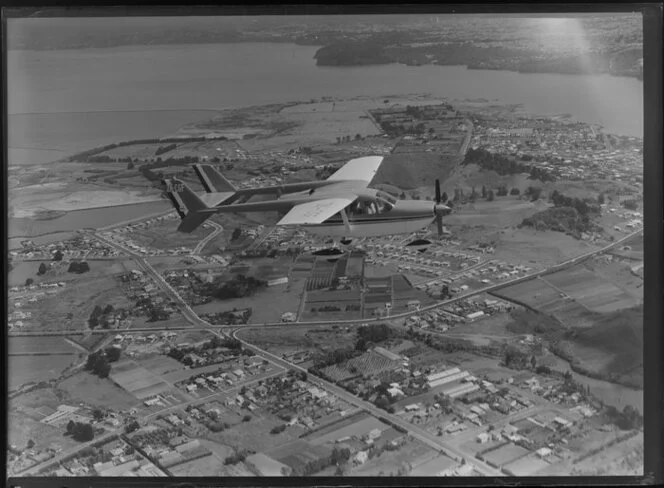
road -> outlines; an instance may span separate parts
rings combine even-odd
[[[487,464],[463,453],[457,449],[442,441],[436,436],[424,430],[414,426],[409,422],[397,416],[380,409],[368,402],[362,400],[332,383],[310,374],[307,370],[295,364],[289,362],[275,355],[237,337],[237,332],[243,329],[239,329],[232,333],[233,337],[241,342],[245,348],[253,351],[257,354],[268,358],[273,362],[285,368],[306,373],[309,382],[317,385],[342,399],[348,403],[365,411],[377,417],[382,417],[407,430],[409,434],[433,448],[454,459],[459,461],[463,459],[469,464],[473,464],[480,473],[486,476],[504,476],[501,472],[493,468]],[[214,330],[209,331],[216,334]]]
[[[100,443],[102,443],[106,440],[119,435],[119,431],[110,431],[88,442],[83,443],[69,449],[63,451],[54,457],[46,461],[37,464],[21,472],[12,475],[12,477],[17,476],[15,477],[35,476],[39,471],[45,467],[53,464],[57,464],[66,458],[73,455],[87,447]]]
[[[404,318],[447,306],[458,301],[477,295],[490,292],[549,274],[551,274],[578,263],[595,255],[603,253],[642,233],[644,229],[639,229],[623,237],[617,241],[605,247],[570,259],[548,268],[507,281],[471,291],[462,295],[424,307],[419,310],[405,312],[385,318],[378,317],[361,319],[301,322],[292,322],[285,324],[281,322],[276,322],[248,325],[243,328],[257,328],[283,326],[323,327],[333,325],[355,325]],[[222,325],[214,326],[199,318],[196,314],[179,296],[142,256],[115,243],[100,237],[104,242],[129,253],[143,269],[152,276],[160,287],[182,306],[183,315],[192,325],[205,328],[228,329],[238,327],[234,325]],[[79,331],[63,330],[55,330],[51,331],[9,331],[9,337],[47,336],[70,335]],[[147,332],[152,333],[164,331],[186,330],[191,327],[162,327],[129,329],[134,333]],[[92,334],[104,334],[114,332],[107,330],[92,330]]]
[[[222,226],[214,222],[209,220],[208,223],[215,229],[211,233],[199,242],[191,254],[199,255],[205,247],[209,242],[211,240],[218,236],[223,230]]]
[[[316,384],[343,399],[347,402],[373,415],[384,418],[405,429],[415,438],[457,460],[463,459],[476,467],[477,471],[486,476],[502,476],[501,472],[481,461],[465,454],[436,436],[413,425],[399,417],[388,413],[360,399],[332,383],[310,374],[304,369],[237,337],[237,332],[246,328],[257,328],[284,324],[276,323],[238,328],[234,326],[221,326],[215,327],[200,318],[165,280],[142,256],[94,233],[96,238],[132,256],[140,268],[150,275],[164,292],[181,306],[181,310],[185,319],[193,325],[203,328],[216,335],[225,338],[229,337],[222,329],[234,327],[232,336],[239,340],[244,347],[270,360],[274,363],[287,369],[295,370],[307,373],[310,382]],[[544,270],[519,278],[471,292],[455,298],[426,307],[418,311],[408,312],[390,317],[391,319],[405,317],[448,305],[459,300],[548,274],[578,263],[597,254],[602,253],[641,233],[644,229],[640,229],[603,248],[581,255]],[[35,473],[45,465],[56,463],[61,459],[78,451],[91,444],[116,434],[116,432],[110,432],[86,444],[80,445],[19,474],[23,476]],[[373,322],[385,319],[377,319],[302,323],[296,325],[305,325],[320,326],[334,324],[352,324]],[[153,333],[162,330],[173,330],[176,328],[151,328],[145,330]],[[57,335],[53,332],[46,333],[41,332],[33,335]],[[72,331],[61,332],[61,335],[71,334]],[[99,331],[104,334],[113,331]],[[134,333],[142,329],[133,329]]]

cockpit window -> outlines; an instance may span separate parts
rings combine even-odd
[[[392,206],[396,204],[397,200],[392,196],[388,193],[381,191],[377,192],[377,197],[384,200],[385,201],[389,202]]]
[[[379,208],[379,212],[382,213],[390,211],[393,208],[394,204],[388,200],[383,198],[380,195],[376,200],[377,203]]]

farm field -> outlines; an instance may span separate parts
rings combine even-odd
[[[8,359],[8,391],[12,391],[17,389],[23,385],[34,382],[48,381],[52,379],[58,378],[63,371],[78,360],[78,356],[74,355],[56,355],[47,357],[29,356],[10,356]]]
[[[536,278],[525,282],[520,283],[494,291],[492,294],[509,299],[518,301],[526,304],[536,309],[547,305],[560,299],[560,293],[553,288],[547,283],[540,278]]]
[[[83,402],[102,407],[117,410],[127,410],[135,406],[140,403],[136,398],[128,393],[122,388],[116,385],[108,378],[102,379],[88,372],[80,372],[68,378],[59,384],[58,388],[66,393],[72,402]]]
[[[78,344],[89,351],[93,350],[96,347],[105,340],[105,336],[100,334],[78,334],[74,335],[68,336],[68,339]]]
[[[632,297],[616,286],[604,280],[585,268],[575,266],[575,268],[548,275],[542,279],[546,283],[572,297],[591,310],[598,312],[610,312],[623,308],[627,308],[637,303]]]
[[[8,351],[11,355],[35,353],[68,354],[77,354],[81,351],[69,343],[62,337],[10,337],[8,341]]]
[[[355,334],[353,330],[325,328],[308,328],[300,326],[282,327],[258,329],[246,329],[238,332],[238,337],[264,348],[278,355],[305,350],[319,351],[323,352],[338,348],[353,347],[355,343]]]
[[[132,360],[119,362],[113,365],[109,378],[114,382],[119,385],[132,395],[141,400],[164,392],[171,388],[170,386],[160,378],[146,369],[140,366]]]

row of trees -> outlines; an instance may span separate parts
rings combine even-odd
[[[68,268],[68,272],[71,273],[81,274],[89,271],[90,267],[87,261],[83,261],[77,262],[78,261],[75,261],[71,262]]]
[[[93,440],[94,436],[94,430],[93,426],[89,423],[76,422],[71,419],[66,426],[66,430],[67,434],[72,436],[76,440],[82,442],[87,442]]]
[[[370,344],[377,343],[387,340],[392,336],[394,331],[385,324],[370,324],[356,329],[357,335],[355,349],[359,351],[366,351]]]
[[[223,300],[223,299],[240,298],[253,295],[259,289],[267,286],[267,282],[253,277],[247,277],[240,274],[228,281],[224,282],[222,277],[217,278],[214,282],[206,286],[201,290],[201,294],[205,296],[211,296]]]
[[[141,139],[125,141],[110,144],[100,147],[81,152],[70,157],[70,161],[81,162],[91,162],[91,157],[116,148],[134,145],[145,144],[168,143],[202,142],[208,140],[212,140],[202,136],[197,137],[179,138],[165,138],[161,139],[157,138],[147,139]],[[227,140],[227,138],[223,136],[211,138],[214,140]]]
[[[470,148],[466,153],[463,163],[463,165],[472,164],[477,164],[482,168],[488,170],[492,170],[501,175],[509,175],[523,173],[528,173],[530,179],[536,179],[543,182],[555,180],[554,176],[545,169],[539,167],[534,165],[521,163],[510,157],[500,154],[496,154],[481,148],[474,149]]]
[[[353,138],[349,135],[344,135],[346,136],[337,136],[336,139],[337,144],[346,143],[350,142]],[[357,133],[354,138],[355,141],[358,141],[362,139],[362,136],[358,133]]]
[[[88,356],[84,369],[92,372],[102,378],[106,378],[110,374],[111,368],[110,363],[115,362],[120,359],[121,353],[120,348],[112,347],[107,348],[93,353]]]

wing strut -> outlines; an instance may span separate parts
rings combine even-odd
[[[348,232],[350,232],[350,225],[346,211],[346,209],[345,208],[340,211],[345,227]]]

